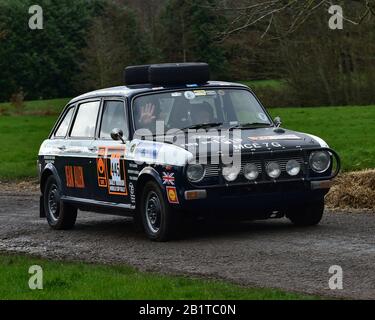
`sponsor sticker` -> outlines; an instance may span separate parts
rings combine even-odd
[[[211,90],[207,90],[209,91],[206,91],[206,94],[209,96],[216,96],[217,95],[216,91]]]
[[[269,141],[286,140],[302,140],[302,138],[301,138],[296,135],[281,135],[279,136],[262,136],[250,137],[248,138],[252,141]]]
[[[196,97],[194,92],[192,91],[186,91],[184,94],[185,98],[189,100],[192,100],[196,98],[194,97]]]
[[[135,188],[133,183],[131,181],[129,184],[129,190],[132,204],[133,203],[137,202],[136,201],[135,192]]]
[[[175,92],[170,95],[173,97],[181,97],[182,95],[182,93],[180,92]]]
[[[207,95],[206,90],[197,90],[195,91],[194,92],[194,93],[196,97],[205,96]]]
[[[158,157],[161,146],[154,143],[140,143],[137,147],[135,152],[136,156],[137,157],[143,159],[149,159],[156,160]]]
[[[179,204],[179,202],[176,187],[166,187],[168,200],[171,204]]]

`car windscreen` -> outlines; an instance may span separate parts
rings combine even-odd
[[[147,129],[154,135],[162,129],[166,131],[174,129],[184,129],[205,124],[216,124],[222,126],[229,126],[245,124],[271,125],[271,121],[258,101],[250,91],[243,89],[205,89],[187,90],[143,95],[135,98],[132,108],[135,130]]]

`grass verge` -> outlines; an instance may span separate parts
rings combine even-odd
[[[184,277],[175,277],[139,272],[132,268],[123,266],[110,266],[65,262],[56,262],[31,257],[0,254],[0,300],[7,300],[12,299],[21,300],[108,300],[112,299],[121,300],[183,300],[187,299],[202,300],[309,300],[318,299],[317,297],[280,291],[281,290],[247,288],[219,281],[210,280],[192,279]],[[28,283],[30,275],[28,274],[29,266],[38,265],[43,268],[43,290],[33,291],[29,289]]]

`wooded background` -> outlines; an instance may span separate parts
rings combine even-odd
[[[35,1],[23,0],[0,0],[0,101],[8,101],[16,96],[31,100],[74,96],[85,91],[123,84],[122,74],[125,66],[134,64],[193,61],[202,61],[210,63],[213,79],[237,81],[264,80],[280,80],[277,86],[263,86],[255,90],[267,106],[303,106],[375,104],[375,28],[374,1],[334,1],[343,7],[345,18],[343,30],[332,30],[327,26],[331,16],[328,12],[330,1],[304,0],[236,0],[37,0],[44,12],[44,30],[29,30],[28,23],[30,16],[28,9]]]

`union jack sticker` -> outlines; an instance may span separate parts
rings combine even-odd
[[[175,186],[175,180],[174,173],[169,173],[163,172],[163,178],[162,176],[163,182],[164,185],[168,185]]]

